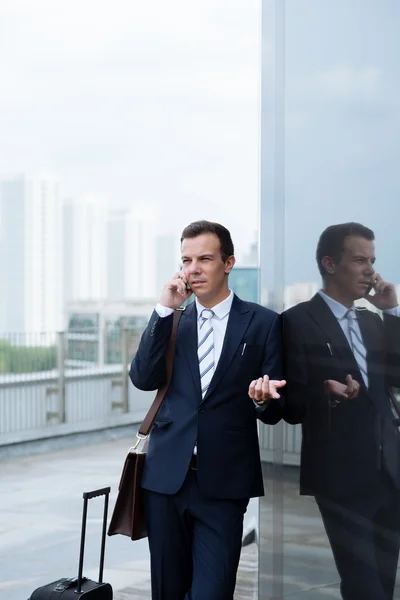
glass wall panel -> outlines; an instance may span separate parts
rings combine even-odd
[[[400,154],[399,53],[400,5],[395,1],[264,0],[263,5],[262,88],[261,301],[283,314],[286,396],[285,420],[273,428],[263,425],[260,432],[267,493],[260,503],[260,599],[283,598],[315,600],[325,598],[366,599],[400,598],[400,582],[394,587],[398,557],[400,506],[398,464],[400,453],[396,397],[400,368],[399,357],[400,333],[396,305],[400,287],[400,270],[397,258],[400,180],[396,163]],[[322,237],[316,262],[318,239],[327,227],[351,222],[362,224],[332,229]]]

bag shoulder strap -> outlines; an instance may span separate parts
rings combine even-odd
[[[167,392],[171,380],[173,369],[173,365],[175,350],[178,325],[181,316],[184,309],[180,308],[175,310],[173,314],[173,325],[166,356],[166,380],[163,386],[158,390],[155,398],[139,429],[138,434],[147,437]]]

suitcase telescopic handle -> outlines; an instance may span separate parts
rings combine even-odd
[[[104,507],[101,546],[100,557],[100,561],[98,582],[103,583],[104,558],[105,554],[105,546],[107,522],[108,506],[109,501],[110,487],[107,487],[92,491],[83,493],[83,508],[82,521],[81,538],[80,551],[79,566],[76,593],[81,593],[83,569],[84,555],[86,531],[88,500],[100,496],[105,496],[104,501]]]
[[[89,492],[84,492],[83,495],[83,499],[91,499],[100,496],[105,495],[109,495],[110,491],[110,487],[105,487],[107,488],[103,488]]]

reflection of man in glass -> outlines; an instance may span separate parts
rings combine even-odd
[[[332,549],[341,580],[341,593],[345,600],[387,600],[393,598],[399,550],[400,514],[400,436],[391,407],[390,386],[400,386],[400,311],[393,285],[384,281],[375,271],[374,233],[356,222],[330,226],[321,235],[317,249],[317,262],[323,281],[323,289],[310,300],[288,310],[283,315],[286,362],[287,402],[285,419],[290,423],[302,423],[303,433],[300,482],[301,494],[315,496]],[[383,310],[383,320],[376,311],[355,308],[354,302],[365,297],[375,308]]]

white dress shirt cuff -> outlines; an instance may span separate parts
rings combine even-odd
[[[383,311],[384,314],[388,314],[393,316],[400,317],[400,307],[398,304],[397,306]]]
[[[174,311],[174,309],[169,307],[166,307],[162,305],[159,303],[158,302],[155,308],[155,309],[158,315],[162,318],[164,318],[171,315]]]
[[[253,403],[256,409],[256,415],[261,414],[265,409],[269,402],[268,402],[261,404],[257,403],[253,398]]]

